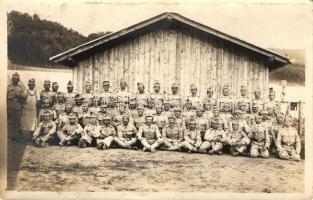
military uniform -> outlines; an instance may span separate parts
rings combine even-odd
[[[127,116],[130,114],[126,113],[119,113],[113,116],[113,123],[115,127],[117,127],[121,125],[122,125],[122,120],[123,116],[127,115]],[[134,124],[134,121],[132,117],[129,117],[129,124]]]
[[[90,119],[92,115],[92,114],[88,109],[88,102],[84,102],[82,106],[82,111],[78,116],[78,120],[81,125],[83,128],[88,124],[90,123]]]
[[[93,114],[88,116],[89,120],[89,121],[84,128],[82,135],[79,141],[79,147],[84,148],[88,143],[90,146],[95,138],[95,137],[98,133],[96,132],[100,130],[99,127],[97,120],[96,122],[97,116],[98,115]],[[91,118],[94,121],[93,123],[91,120]]]
[[[175,120],[175,124],[183,131],[186,127],[186,122],[185,118],[181,115],[181,109],[180,107],[176,107],[173,109]],[[177,111],[179,112],[179,116],[178,113],[176,116],[175,112]]]
[[[179,149],[184,145],[182,144],[183,140],[183,133],[181,129],[175,124],[172,125],[168,124],[162,129],[162,135],[164,142],[164,146],[168,148],[168,150],[177,150]],[[175,119],[174,115],[169,117]]]
[[[204,141],[201,145],[199,149],[201,151],[208,150],[209,148],[212,149],[208,152],[211,154],[216,153],[220,154],[222,153],[221,151],[223,147],[223,144],[226,140],[226,133],[218,128],[219,120],[215,120],[212,122],[217,124],[217,128],[215,129],[211,128],[206,131],[204,137]]]
[[[54,109],[56,112],[57,116],[58,116],[63,113],[65,112],[65,100],[64,102],[60,102],[57,100],[56,102],[53,107],[54,107]],[[63,93],[57,93],[57,98],[58,100],[58,97],[63,96],[65,98]]]
[[[144,124],[142,127],[141,125],[137,134],[138,139],[144,147],[144,152],[146,148],[152,152],[154,152],[156,148],[160,146],[163,142],[163,139],[161,138],[161,134],[157,126],[157,125],[152,124],[150,125]],[[152,117],[150,116],[146,116],[146,118],[148,117]]]
[[[85,83],[85,91],[82,95],[81,93],[81,98],[85,99],[83,100],[89,105],[87,106],[91,106],[93,104],[95,95],[92,92],[91,94],[91,89],[92,85],[90,81],[88,81]],[[86,88],[87,86],[89,90],[90,87],[90,91],[88,90],[86,90]]]
[[[234,102],[233,98],[228,95],[227,96],[224,95],[219,99],[218,104],[219,108],[220,106],[220,114],[228,123],[230,122],[232,117],[232,113],[234,109]],[[223,88],[223,90],[229,90],[228,85],[225,85]]]
[[[246,149],[250,142],[250,140],[246,133],[242,130],[240,128],[240,121],[236,120],[232,121],[232,128],[234,124],[235,124],[239,127],[238,128],[237,130],[234,130],[233,127],[228,135],[227,142],[230,146],[230,153],[235,156],[242,154]]]
[[[59,86],[57,82],[52,82],[52,87],[53,101],[53,106],[57,101],[57,97]]]
[[[104,104],[108,105],[108,107],[111,107],[111,104],[114,100],[115,102],[115,97],[113,93],[108,90],[107,91],[103,91],[100,95],[100,101],[101,105]],[[103,86],[108,86],[109,88],[109,81],[103,81]]]
[[[153,116],[154,121],[153,119],[153,121],[157,126],[158,127],[160,132],[162,132],[162,129],[166,126],[164,125],[168,124],[168,116],[163,114],[162,112],[161,114],[157,114]]]
[[[164,94],[161,94],[160,91],[154,91],[154,93],[150,94],[149,102],[150,100],[153,104],[154,109],[157,106],[162,106],[165,98]],[[154,86],[155,87],[160,87],[160,83],[157,81],[155,81]]]
[[[219,124],[221,124],[223,130],[226,131],[230,128],[229,127],[228,123],[224,117],[219,114],[218,116],[211,115],[213,116],[208,120],[209,124],[209,127],[211,127],[212,121],[217,120],[219,121]],[[220,110],[218,106],[214,106],[216,107],[213,107],[213,112],[219,111]]]
[[[78,142],[83,132],[83,128],[81,126],[78,122],[74,122],[72,125],[69,121],[69,123],[65,124],[63,128],[59,131],[57,131],[57,135],[60,140],[60,143],[58,143],[62,146],[66,144],[67,145],[71,145],[75,142]],[[74,113],[70,113],[69,118],[75,118],[76,120],[76,117]]]
[[[263,100],[262,101],[261,97],[254,97],[253,101],[252,99],[252,105],[254,103],[258,105],[259,109],[262,110],[264,109],[264,104],[265,104]],[[258,88],[257,88],[254,93],[255,93],[255,96],[257,92],[260,96],[261,94],[261,90]]]
[[[277,145],[278,154],[279,158],[284,159],[290,159],[298,161],[300,160],[301,142],[297,131],[296,128],[292,127],[284,127],[280,129],[277,136],[277,140],[276,147]]]
[[[168,100],[171,106],[171,108],[177,107],[182,108],[182,100],[180,95],[176,94],[172,94],[174,93],[171,94],[167,96],[167,100]],[[177,88],[178,90],[178,85],[177,83],[173,83],[171,87],[173,88]]]
[[[56,124],[50,119],[51,120],[46,120],[42,122],[40,122],[38,126],[36,128],[33,134],[33,138],[37,146],[47,146],[48,143],[56,137]],[[48,110],[46,113],[45,111],[45,116],[51,116],[51,112],[50,114]]]
[[[137,114],[133,119],[135,127],[138,129],[145,124],[145,115],[139,115],[138,112],[140,110],[143,112],[144,109],[143,106],[139,106],[137,109]]]
[[[120,146],[124,148],[130,148],[136,144],[137,140],[137,135],[136,137],[137,131],[136,127],[133,124],[129,123],[126,125],[122,124],[118,126],[117,127],[117,137],[114,138],[114,141]]]
[[[73,107],[72,112],[76,114],[77,118],[80,118],[81,114],[82,116],[83,111],[82,104],[78,105],[80,104],[76,103],[77,104]],[[76,96],[76,101],[79,101],[77,100],[81,101],[83,98],[79,95]]]
[[[240,109],[240,107],[244,104],[246,107],[247,108],[246,113],[249,113],[251,109],[251,107],[252,105],[250,100],[248,96],[247,98],[247,93],[243,93],[242,95],[235,100],[235,109]],[[243,91],[247,91],[247,87],[245,86],[241,86],[241,92]]]
[[[111,125],[104,125],[104,124],[99,126],[99,131],[97,131],[97,135],[95,135],[96,140],[97,144],[97,148],[100,149],[105,149],[110,147],[116,134],[115,128]],[[99,121],[104,120],[109,120],[111,124],[111,117],[108,115],[104,115],[106,116],[100,117]]]
[[[270,144],[270,140],[269,135],[266,128],[263,124],[259,124],[255,123],[251,128],[251,131],[248,136],[250,138],[251,142],[250,156],[252,157],[256,157],[260,156],[264,158],[268,158],[269,156],[269,154],[268,149]]]
[[[207,92],[208,96],[204,98],[202,102],[203,108],[205,108],[206,111],[211,111],[213,107],[217,105],[217,99],[212,97],[213,95],[213,89],[212,87],[208,87]],[[208,95],[210,94],[211,96]]]
[[[51,113],[52,120],[56,120],[57,118],[57,114],[55,110],[50,105],[49,99],[44,99],[43,101],[43,105],[41,106],[43,106],[39,111],[39,115],[38,113],[39,118],[39,122],[43,121],[43,117],[45,112],[47,112]]]
[[[66,100],[65,99],[66,103],[71,103],[74,107],[76,104],[76,99],[77,93],[75,93],[71,90],[69,91],[67,91],[64,95]],[[69,88],[73,89],[73,85],[71,81],[69,81],[67,85],[68,90],[69,90]]]
[[[247,120],[242,119],[242,117],[239,118],[235,120],[232,120],[229,124],[230,131],[234,131],[232,129],[232,123],[234,122],[239,123],[239,130],[241,130],[245,132],[245,133],[249,133],[250,131],[250,127],[246,121]],[[235,110],[234,114],[242,115],[243,114],[242,111],[237,109],[238,110]]]
[[[202,113],[200,117],[198,114],[195,118],[196,125],[196,129],[198,129],[199,130],[201,135],[201,139],[203,140],[205,132],[210,128],[209,125],[208,118],[207,120],[204,116],[203,118],[203,113]],[[199,111],[203,112],[203,111],[202,108],[197,108],[197,112],[201,112]]]
[[[7,95],[7,107],[8,127],[8,134],[14,137],[19,133],[21,116],[22,106],[26,94],[25,92],[25,88],[18,84],[14,85],[15,84],[10,84],[9,86],[8,84]],[[15,73],[12,77],[12,80],[15,79],[19,81],[19,74]]]
[[[200,131],[196,129],[191,130],[190,128],[186,128],[184,132],[184,139],[183,146],[189,150],[190,151],[198,151],[198,149],[200,146],[202,142],[201,137]],[[192,124],[196,124],[196,122],[192,119],[191,118],[188,122],[188,127],[192,122]]]
[[[66,103],[65,107],[67,108],[65,109],[70,109],[70,110],[60,114],[57,119],[57,126],[58,124],[57,128],[58,130],[62,130],[62,129],[65,125],[69,123],[69,116],[71,113],[72,104],[70,103]]]
[[[48,99],[49,100],[49,104],[52,106],[53,106],[55,102],[55,97],[57,95],[53,92],[49,90],[51,89],[45,90],[47,89],[43,90],[40,93],[40,97],[41,103],[44,99]],[[51,82],[49,80],[45,80],[44,83],[44,85],[49,85],[50,87]]]

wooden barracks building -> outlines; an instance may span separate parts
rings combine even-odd
[[[130,92],[137,92],[137,82],[143,82],[147,92],[152,92],[154,80],[158,80],[161,85],[161,90],[170,93],[171,84],[175,81],[180,85],[180,95],[186,96],[190,94],[190,84],[198,85],[198,94],[202,96],[206,95],[207,86],[213,86],[215,95],[220,96],[224,83],[229,85],[231,95],[239,96],[241,84],[247,85],[250,95],[258,86],[262,91],[263,97],[268,94],[269,78],[269,71],[283,66],[290,63],[289,59],[279,54],[254,45],[211,28],[175,13],[164,13],[124,29],[83,44],[50,58],[54,62],[69,66],[73,69],[73,83],[78,92],[82,92],[85,81],[92,81],[95,92],[102,92],[102,80],[110,80],[111,90],[118,90],[121,78],[128,82]]]

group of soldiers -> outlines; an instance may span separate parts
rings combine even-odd
[[[137,83],[137,91],[134,95],[127,90],[127,82],[121,79],[120,90],[114,93],[110,91],[110,81],[102,81],[103,92],[99,94],[92,94],[92,83],[88,81],[84,84],[84,91],[81,95],[74,92],[73,85],[69,80],[66,93],[58,91],[58,83],[53,82],[51,91],[51,83],[48,79],[44,83],[44,89],[39,93],[36,128],[33,133],[33,140],[36,146],[46,147],[53,141],[57,140],[59,145],[63,146],[76,145],[82,148],[93,146],[101,150],[116,147],[131,149],[142,147],[143,151],[155,152],[159,149],[173,151],[181,151],[214,154],[220,155],[227,150],[234,156],[244,156],[268,158],[270,153],[275,154],[282,159],[300,160],[301,142],[296,128],[292,126],[293,119],[281,111],[280,103],[275,100],[275,91],[270,88],[267,102],[261,99],[261,89],[255,89],[253,99],[249,99],[246,85],[241,86],[240,97],[235,98],[229,95],[229,88],[227,84],[223,86],[221,98],[215,99],[212,86],[207,88],[207,96],[203,98],[198,97],[196,85],[192,84],[190,88],[190,95],[184,99],[178,93],[179,87],[177,83],[173,83],[171,87],[171,93],[167,95],[161,93],[161,84],[155,80],[153,93],[146,93],[143,83]],[[20,81],[18,74],[14,74],[8,92],[8,104],[11,109],[8,113],[12,120],[18,118],[19,113],[17,104],[22,104],[28,101],[21,88],[16,82]],[[34,88],[35,82],[33,78],[28,82],[29,89]]]

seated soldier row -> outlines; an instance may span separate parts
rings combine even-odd
[[[136,108],[136,102],[131,101],[128,107],[123,104],[118,105],[118,111],[114,108],[108,108],[107,104],[103,104],[99,107],[90,105],[79,96],[77,96],[75,108],[68,101],[65,105],[65,112],[58,112],[57,103],[52,108],[48,99],[43,99],[43,107],[41,111],[40,123],[34,133],[34,139],[36,144],[40,146],[47,146],[49,142],[55,138],[59,138],[59,144],[63,146],[76,144],[80,147],[90,146],[95,142],[98,149],[104,149],[109,148],[114,144],[124,148],[137,148],[139,141],[145,151],[155,152],[157,148],[161,147],[170,150],[186,150],[191,153],[194,152],[214,154],[222,154],[222,148],[228,148],[231,154],[235,156],[242,155],[249,155],[252,157],[261,157],[265,158],[269,157],[269,150],[276,151],[281,159],[287,159],[300,160],[299,154],[301,149],[299,137],[296,129],[291,126],[291,120],[288,116],[284,121],[284,113],[275,113],[275,116],[269,117],[267,110],[258,111],[257,106],[252,108],[252,113],[248,114],[238,109],[234,111],[234,114],[227,118],[220,111],[219,106],[214,106],[212,111],[204,109],[200,106],[194,111],[188,102],[184,111],[179,107],[175,107],[170,110],[171,105],[165,102],[164,105],[156,105],[155,109],[151,108],[145,108],[140,105]]]

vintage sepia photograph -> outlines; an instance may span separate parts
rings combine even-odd
[[[198,199],[197,194],[258,194],[268,199],[274,194],[293,194],[305,199],[312,199],[311,161],[312,129],[311,107],[312,91],[311,87],[312,9],[311,1],[224,1],[163,1],[93,1],[85,0],[31,1],[14,0],[4,2],[6,28],[7,54],[5,74],[1,73],[5,86],[1,89],[5,98],[3,129],[4,158],[5,178],[3,184],[3,199],[15,199],[19,193],[28,192],[28,199],[35,198],[38,192],[57,192],[58,196],[65,192],[76,192],[91,193],[104,192],[123,193],[122,199],[133,198],[124,194],[148,193],[154,195],[165,193],[190,194],[189,198]],[[43,193],[42,198],[53,199],[48,194]]]

